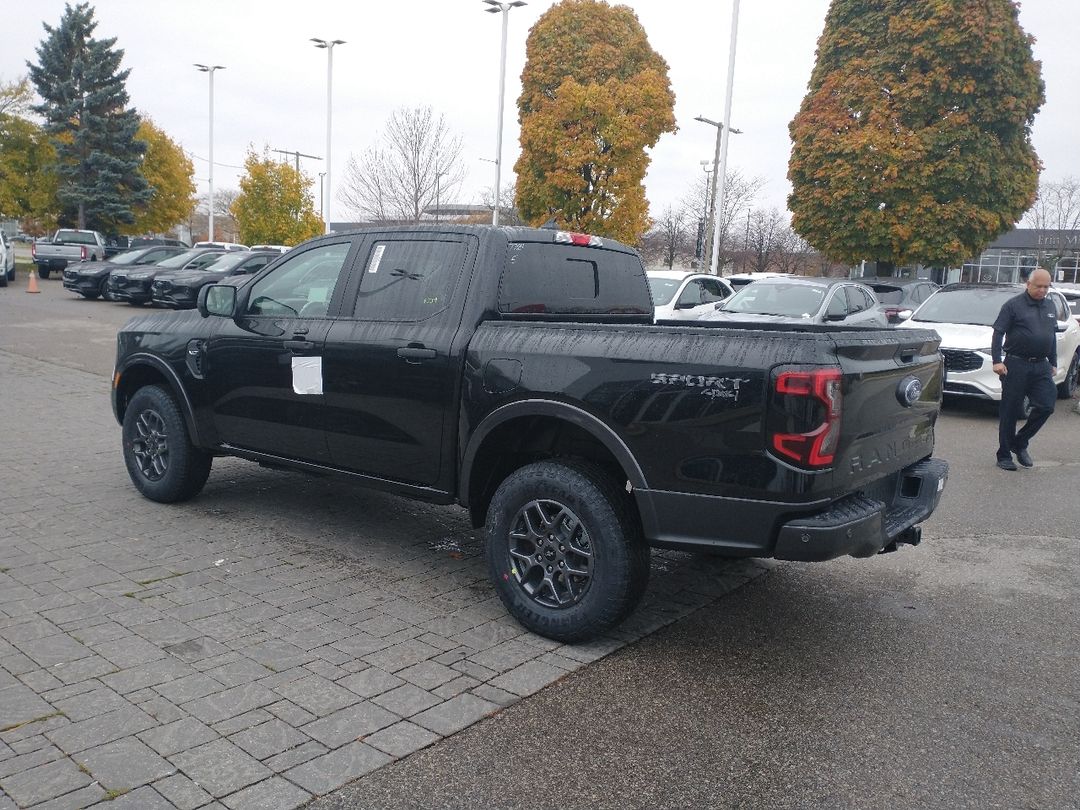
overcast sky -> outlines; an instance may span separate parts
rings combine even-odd
[[[208,190],[208,79],[192,63],[225,65],[215,76],[215,189],[235,188],[248,146],[325,155],[327,51],[315,49],[310,37],[346,40],[334,50],[332,172],[335,199],[346,160],[375,143],[391,112],[401,106],[430,105],[462,139],[467,178],[455,202],[480,203],[483,190],[493,185],[499,75],[500,20],[479,0],[405,0],[351,3],[310,0],[303,3],[274,0],[100,0],[95,4],[98,38],[115,36],[131,74],[127,86],[133,106],[150,117],[193,157],[200,194]],[[728,167],[766,180],[758,204],[784,208],[787,193],[788,125],[803,98],[829,0],[749,0],[740,7],[731,123],[745,133],[731,138]],[[629,0],[654,47],[668,62],[679,131],[663,136],[654,150],[645,188],[654,214],[683,198],[713,156],[716,128],[693,120],[698,114],[719,121],[723,114],[732,0]],[[1049,180],[1080,174],[1080,84],[1075,52],[1080,44],[1079,0],[1023,0],[1020,24],[1036,38],[1035,57],[1041,60],[1048,98],[1034,124],[1033,139]],[[63,14],[64,0],[36,0],[20,4],[20,14],[5,14],[0,30],[0,80],[9,81],[24,74],[45,34],[41,22],[57,25]],[[518,151],[517,99],[528,30],[553,0],[533,0],[509,13],[503,151],[503,181],[510,179]],[[323,162],[303,159],[300,167],[316,179]],[[347,219],[343,206],[334,200],[331,219]]]

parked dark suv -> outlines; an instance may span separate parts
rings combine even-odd
[[[113,300],[126,301],[133,305],[140,305],[150,302],[152,298],[152,282],[160,272],[183,270],[197,270],[214,262],[225,251],[213,249],[191,249],[171,257],[156,265],[150,267],[114,270],[108,276],[108,293]]]
[[[205,285],[219,283],[226,278],[234,276],[246,276],[256,273],[281,255],[277,252],[263,251],[259,252],[235,251],[220,256],[212,263],[200,269],[188,269],[159,273],[152,283],[152,300],[154,304],[178,309],[195,307],[200,289]]]

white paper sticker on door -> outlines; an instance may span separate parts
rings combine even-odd
[[[376,273],[378,269],[385,250],[385,245],[379,244],[374,250],[368,265],[367,272],[372,274]]]
[[[322,357],[301,357],[293,356],[292,361],[292,369],[293,389],[296,394],[305,395],[319,395],[323,394]]]

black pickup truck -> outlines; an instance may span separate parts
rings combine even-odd
[[[920,540],[919,524],[937,507],[948,466],[932,456],[943,374],[936,332],[824,326],[761,329],[756,326],[653,323],[653,305],[640,257],[631,248],[605,239],[544,229],[437,226],[369,230],[317,238],[279,258],[243,286],[211,285],[201,291],[197,312],[146,313],[120,330],[112,397],[129,475],[142,495],[164,503],[192,498],[202,489],[216,454],[341,477],[406,496],[466,507],[476,527],[485,526],[491,581],[511,613],[529,630],[563,641],[583,640],[613,626],[633,609],[647,584],[650,546],[800,561],[869,556]]]

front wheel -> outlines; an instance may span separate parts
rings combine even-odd
[[[1078,367],[1080,363],[1080,351],[1073,355],[1064,380],[1057,386],[1058,396],[1059,399],[1069,399],[1073,397],[1077,389]]]
[[[526,629],[560,642],[575,642],[594,637],[616,625],[634,609],[645,591],[649,570],[649,551],[627,496],[603,470],[587,462],[547,461],[530,464],[515,471],[500,484],[489,505],[486,524],[489,575],[505,607]]]
[[[127,405],[123,422],[123,454],[130,478],[141,494],[154,501],[170,503],[188,500],[199,493],[207,480],[212,465],[212,455],[198,449],[191,443],[182,414],[173,396],[160,386],[147,386],[138,390]]]

